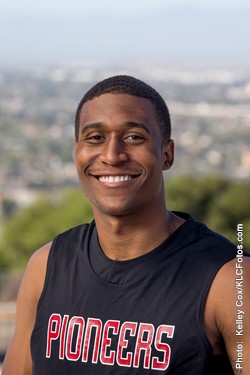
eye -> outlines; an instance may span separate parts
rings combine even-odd
[[[104,139],[104,137],[100,135],[95,135],[91,136],[87,139],[98,140]]]
[[[87,135],[87,133],[82,139],[83,142],[91,144],[95,144],[102,143],[105,139],[106,138],[102,135],[98,134],[91,134]]]
[[[128,136],[127,139],[131,139],[135,140],[139,139],[143,139],[143,137],[138,135],[133,134],[133,135]]]
[[[124,138],[126,142],[133,144],[139,144],[144,142],[145,141],[145,137],[143,135],[135,134],[131,134],[129,135],[128,135]]]

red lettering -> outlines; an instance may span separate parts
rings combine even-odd
[[[117,357],[117,361],[118,365],[126,367],[130,367],[132,363],[132,359],[133,353],[127,351],[127,355],[123,357],[123,350],[127,348],[128,347],[128,343],[129,341],[125,338],[128,331],[130,331],[130,336],[135,336],[136,331],[137,327],[137,323],[133,322],[124,322],[121,327],[120,332],[120,334],[118,344]]]
[[[102,324],[101,320],[92,318],[89,318],[87,322],[83,351],[82,360],[83,362],[87,362],[88,358],[90,341],[93,326],[96,330],[94,344],[94,346],[92,358],[92,363],[97,363],[101,336]]]
[[[114,365],[116,360],[117,366],[149,369],[163,371],[170,367],[171,347],[168,341],[174,337],[175,326],[169,325],[161,325],[156,329],[152,323],[123,322],[122,326],[119,320],[107,320],[104,325],[100,319],[90,318],[85,323],[85,319],[79,316],[75,316],[70,319],[68,314],[63,316],[55,313],[49,317],[47,332],[46,353],[46,357],[49,358],[53,355],[60,359],[66,359],[70,361],[77,361],[81,358],[82,362],[102,363],[104,365]],[[154,348],[154,352],[152,355],[152,348]],[[54,352],[58,350],[58,354]]]
[[[48,358],[50,358],[51,354],[51,346],[52,340],[57,340],[59,336],[61,323],[61,316],[58,314],[52,314],[49,319],[47,334],[46,356]]]
[[[152,324],[140,323],[135,350],[135,353],[133,365],[135,367],[139,367],[140,359],[141,352],[144,351],[145,352],[143,366],[145,368],[150,368],[151,351],[151,347],[153,339],[154,331],[154,327]],[[145,339],[145,335],[147,336]]]
[[[59,357],[60,359],[64,359],[65,345],[66,328],[68,323],[69,317],[68,315],[64,315],[62,325],[60,338],[60,342]]]
[[[77,317],[72,317],[69,323],[69,325],[67,335],[66,356],[66,358],[73,361],[77,361],[80,357],[81,353],[81,349],[83,337],[84,319],[81,317],[79,317],[75,316]],[[78,326],[76,335],[75,346],[75,350],[72,349],[73,340],[75,328],[77,326]]]
[[[160,326],[159,326],[156,332],[154,345],[155,343],[155,348],[159,351],[164,352],[164,356],[163,361],[159,361],[158,357],[153,357],[152,360],[152,369],[157,370],[166,370],[168,367],[170,362],[171,350],[170,346],[166,343],[161,342],[163,333],[164,334],[166,334],[168,338],[173,338],[174,334],[174,332],[175,326],[162,325]]]
[[[120,322],[118,321],[114,321],[110,320],[108,321],[107,321],[104,327],[102,343],[101,347],[100,360],[103,364],[109,365],[113,365],[114,363],[115,355],[115,351],[111,350],[109,355],[107,355],[107,348],[111,346],[111,339],[109,336],[109,331],[112,330],[113,334],[117,334],[119,330]]]

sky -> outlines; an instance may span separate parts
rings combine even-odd
[[[250,0],[125,0],[89,0],[0,0],[0,40],[1,50],[0,65],[16,66],[23,65],[30,66],[47,64],[62,65],[84,65],[103,64],[138,65],[145,64],[210,65],[250,66],[250,46],[249,42],[250,30]]]

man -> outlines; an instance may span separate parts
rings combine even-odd
[[[154,89],[137,79],[126,76],[115,76],[100,82],[87,92],[80,103],[76,114],[75,135],[75,164],[83,191],[92,203],[95,221],[72,229],[60,235],[33,255],[27,267],[18,296],[16,330],[5,360],[3,375],[110,374],[228,375],[232,373],[250,375],[249,335],[250,315],[250,269],[248,257],[243,257],[238,263],[237,250],[233,244],[208,229],[204,224],[197,222],[187,214],[171,212],[165,208],[163,172],[171,168],[174,158],[174,143],[171,137],[170,117],[165,102]],[[236,269],[244,274],[241,298],[236,302]]]

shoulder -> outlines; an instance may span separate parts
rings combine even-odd
[[[38,300],[42,291],[44,283],[45,278],[48,259],[50,251],[52,246],[52,242],[48,243],[36,251],[31,257],[27,265],[23,278],[19,292],[19,297],[24,294],[25,298],[31,298],[34,302]]]
[[[237,251],[237,246],[228,239],[220,234],[214,231],[209,228],[204,224],[196,221],[196,229],[194,232],[194,242],[197,254],[199,254],[202,258],[204,263],[207,267],[211,267],[215,266],[216,273],[220,270],[223,265],[232,260],[236,259]]]
[[[189,230],[185,239],[180,246],[186,246],[188,250],[188,254],[190,259],[190,263],[197,267],[193,270],[199,275],[202,272],[208,276],[211,284],[220,269],[228,262],[236,258],[237,248],[232,242],[218,233],[211,230],[203,223],[195,221],[191,221],[191,225],[187,227]]]
[[[250,345],[250,335],[246,328],[250,325],[250,256],[238,257],[237,256],[223,265],[216,275],[209,291],[204,314],[204,319],[207,331],[212,339],[218,340],[222,339],[225,344],[232,366],[235,365],[238,342],[244,342],[245,346]],[[245,358],[246,360],[250,360],[250,358]]]
[[[230,241],[230,240],[219,233],[214,231],[215,230],[210,229],[207,225],[203,223],[197,222],[199,229],[200,234],[204,240],[205,239],[209,244],[212,244],[222,248],[233,249],[235,253],[236,251],[236,245]]]
[[[250,275],[250,256],[243,256],[240,258],[236,257],[228,262],[220,269],[215,278],[212,284],[211,288],[211,292],[218,296],[222,298],[227,298],[230,294],[233,298],[237,289],[241,286],[243,292],[243,284],[245,289],[249,289],[250,285],[248,282]],[[233,301],[236,306],[237,306],[234,296]],[[222,304],[220,302],[219,306]]]
[[[42,247],[35,252],[31,257],[29,261],[24,275],[23,282],[28,289],[29,285],[33,285],[32,289],[35,293],[37,298],[39,299],[44,286],[45,279],[48,266],[50,262],[50,259],[56,248],[59,257],[63,251],[70,247],[71,249],[75,248],[77,244],[81,243],[82,238],[86,237],[87,231],[91,232],[95,223],[90,224],[82,224],[75,227],[69,229],[64,232],[57,235],[55,239]]]
[[[218,272],[211,286],[210,294],[210,298],[213,298],[217,319],[222,332],[225,325],[228,320],[223,319],[227,316],[232,319],[232,316],[235,317],[235,313],[244,306],[249,308],[250,284],[250,256],[235,257],[235,258],[225,264]]]
[[[32,365],[30,351],[30,339],[32,332],[34,326],[37,308],[37,304],[42,290],[45,278],[46,268],[48,256],[51,248],[51,243],[48,243],[33,254],[26,268],[21,285],[19,289],[16,308],[16,316],[15,331],[7,352],[5,358],[3,369],[3,374],[32,374]]]
[[[83,240],[87,235],[92,233],[93,229],[95,226],[95,222],[93,221],[94,222],[82,224],[71,228],[57,235],[53,242],[53,247],[57,244],[64,245],[62,244],[67,243],[69,242],[73,244],[75,244]]]

